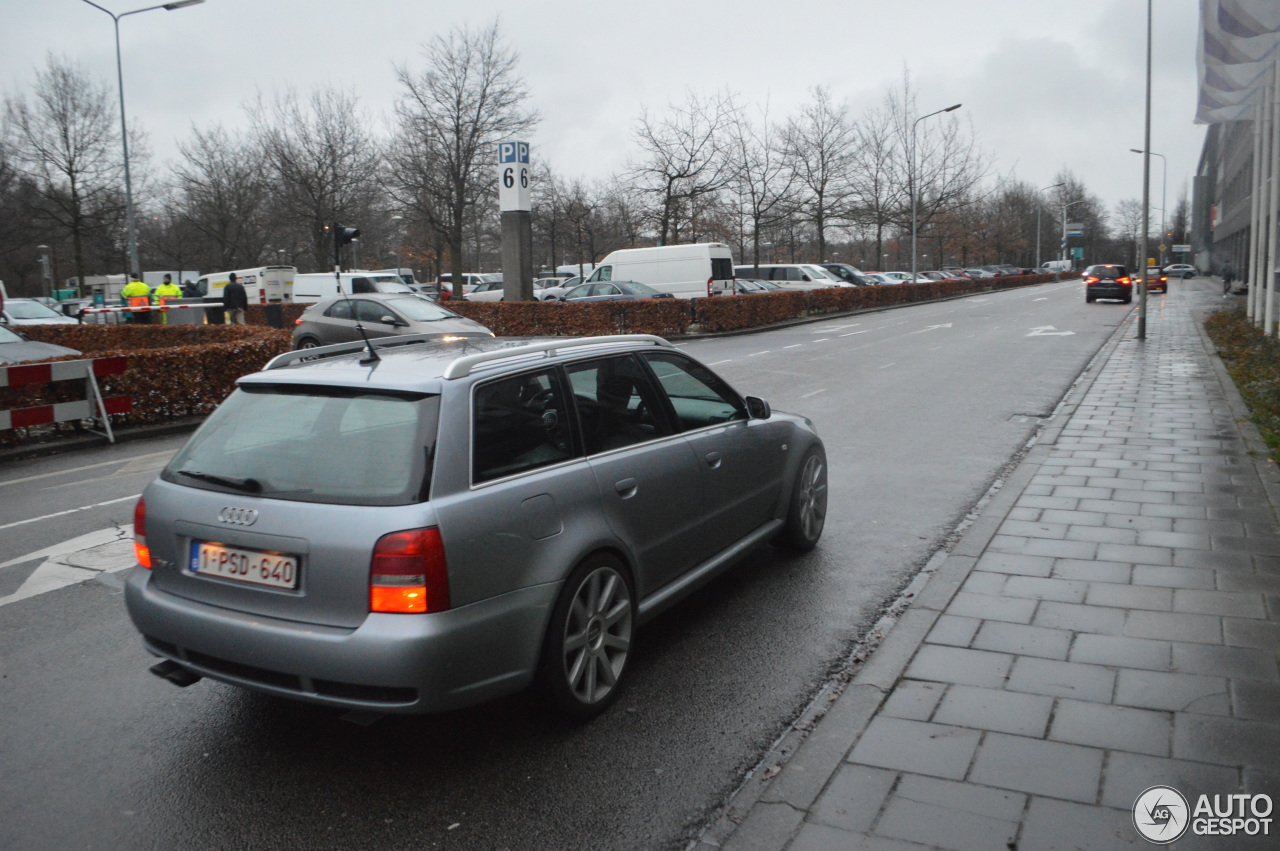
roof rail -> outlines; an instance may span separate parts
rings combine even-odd
[[[350,354],[366,352],[369,347],[362,341],[354,341],[286,352],[273,358],[263,369],[267,370],[279,368],[302,361],[310,361]],[[425,342],[437,342],[447,337],[457,337],[457,334],[441,333],[431,333],[409,334],[383,338],[375,338],[370,341],[374,347],[380,349]],[[489,336],[481,339],[491,339]]]
[[[618,344],[648,343],[659,346],[672,347],[671,343],[663,338],[655,335],[643,334],[633,334],[579,338],[567,338],[506,348],[459,357],[450,363],[441,376],[448,381],[470,375],[473,368],[488,362],[540,353],[544,353],[547,358],[555,357],[561,350],[572,348]]]

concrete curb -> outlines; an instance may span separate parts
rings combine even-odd
[[[916,654],[933,625],[970,574],[977,561],[1031,479],[1036,475],[1054,443],[1131,327],[1136,311],[1135,307],[1104,342],[1062,396],[1051,417],[1053,423],[1043,425],[1019,461],[982,508],[949,552],[939,551],[888,609],[889,613],[871,629],[872,641],[859,643],[850,660],[857,670],[847,682],[838,677],[822,689],[729,799],[720,815],[688,847],[688,851],[771,849],[782,848],[800,826],[807,811],[830,782]]]

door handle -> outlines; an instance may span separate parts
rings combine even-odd
[[[718,469],[721,465],[723,457],[722,453],[718,451],[711,451],[706,454],[705,459],[709,466],[713,469]]]
[[[615,488],[618,493],[623,499],[627,499],[635,495],[637,491],[637,483],[634,477],[629,477],[615,483]]]

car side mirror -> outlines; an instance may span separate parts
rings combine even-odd
[[[812,280],[810,276],[806,274],[802,274],[802,280],[806,282],[810,282]]]
[[[382,315],[379,320],[379,322],[399,327],[407,326],[406,322],[401,321],[390,315]]]
[[[762,420],[771,418],[771,409],[768,402],[758,397],[749,396],[745,398],[748,414],[751,419],[760,419]]]

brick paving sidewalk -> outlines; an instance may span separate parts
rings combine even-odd
[[[1194,805],[1201,794],[1264,793],[1280,800],[1280,533],[1273,503],[1280,491],[1273,465],[1258,456],[1256,432],[1242,420],[1243,405],[1207,348],[1198,325],[1204,309],[1223,303],[1209,282],[1188,282],[1162,298],[1151,297],[1147,341],[1136,340],[1136,315],[1108,346],[1066,406],[1001,491],[931,577],[870,659],[777,774],[701,839],[697,848],[756,849],[1095,849],[1147,847],[1133,824],[1133,801],[1151,785],[1172,785]],[[1174,848],[1280,847],[1280,811],[1267,840],[1185,835]]]

